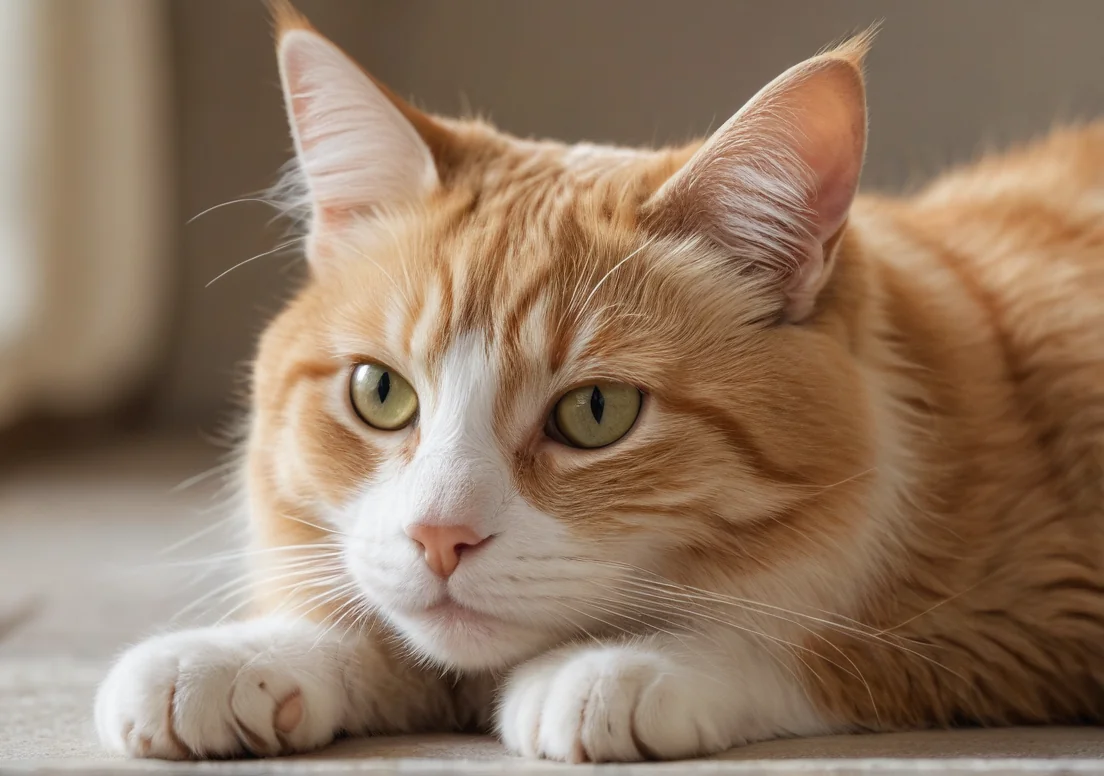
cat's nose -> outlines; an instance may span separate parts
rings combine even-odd
[[[413,524],[406,529],[407,536],[423,548],[426,563],[434,573],[441,577],[449,577],[459,565],[461,555],[465,550],[476,547],[488,540],[488,536],[480,534],[468,525],[449,525]]]

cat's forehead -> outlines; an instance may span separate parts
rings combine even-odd
[[[517,230],[524,225],[532,232],[545,231],[545,237],[554,237],[552,230],[559,220],[567,217],[595,221],[615,218],[630,223],[642,204],[658,187],[671,170],[664,162],[666,155],[662,152],[585,144],[571,145],[510,139],[487,157],[477,157],[446,172],[441,193],[442,206],[447,208],[449,203],[465,203],[468,208],[463,226],[479,230],[511,225]]]
[[[571,145],[510,139],[489,158],[481,159],[448,175],[438,198],[422,226],[433,250],[419,253],[420,261],[451,264],[453,272],[479,275],[489,286],[481,290],[494,295],[510,292],[515,284],[526,281],[528,273],[539,273],[547,286],[574,282],[579,268],[573,259],[585,254],[591,264],[620,259],[616,252],[645,238],[639,219],[644,204],[680,164],[681,153],[584,144]]]
[[[396,362],[421,364],[432,374],[456,340],[475,336],[495,351],[496,358],[522,369],[536,365],[551,372],[597,360],[615,339],[626,352],[632,340],[625,328],[640,331],[647,317],[660,314],[653,304],[645,310],[630,310],[639,282],[662,254],[639,221],[641,207],[680,162],[672,152],[641,151],[590,145],[573,146],[520,141],[477,166],[455,172],[425,209],[369,223],[350,242],[350,277],[342,278],[337,291],[345,300],[333,317],[335,334],[343,343],[337,350],[379,351]]]

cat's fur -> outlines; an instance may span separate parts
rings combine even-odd
[[[158,637],[127,652],[101,687],[97,725],[107,746],[133,755],[176,758],[301,751],[324,745],[337,734],[491,728],[516,752],[568,761],[692,757],[767,737],[936,726],[1100,720],[1104,700],[1104,125],[1056,133],[1044,142],[945,176],[908,200],[853,198],[865,141],[861,38],[806,62],[776,80],[704,144],[654,152],[517,140],[478,122],[428,118],[379,87],[289,8],[278,6],[280,62],[310,210],[310,280],[264,334],[256,364],[247,478],[256,557],[258,620]],[[560,445],[542,431],[551,405],[567,389],[602,377],[640,385],[646,400],[636,428],[614,446],[585,452]],[[363,359],[392,365],[420,392],[417,424],[393,433],[367,428],[347,406],[349,371]],[[448,583],[432,574],[404,530],[416,521],[468,522],[495,539],[464,557]],[[446,594],[469,611],[424,611]]]

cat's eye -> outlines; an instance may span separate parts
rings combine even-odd
[[[610,382],[600,382],[573,389],[564,395],[556,404],[549,420],[549,434],[560,441],[575,447],[590,449],[604,447],[621,439],[633,427],[641,408],[642,398],[640,390],[629,384]]]
[[[410,423],[418,408],[417,395],[408,381],[389,367],[372,363],[364,363],[356,366],[350,378],[350,399],[357,414],[367,424],[380,430],[397,430]]]

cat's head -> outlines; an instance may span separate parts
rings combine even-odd
[[[470,668],[501,666],[579,632],[629,628],[663,609],[653,580],[770,575],[848,534],[844,511],[823,507],[847,490],[831,488],[869,466],[870,445],[847,319],[858,303],[837,287],[841,237],[861,167],[866,136],[860,40],[803,63],[772,82],[703,144],[656,151],[520,140],[479,122],[432,118],[396,98],[292,11],[279,13],[278,54],[308,219],[306,287],[265,332],[255,370],[249,489],[258,533],[267,544],[317,543],[334,549],[318,598],[354,593],[385,617],[418,654],[441,663]]]

